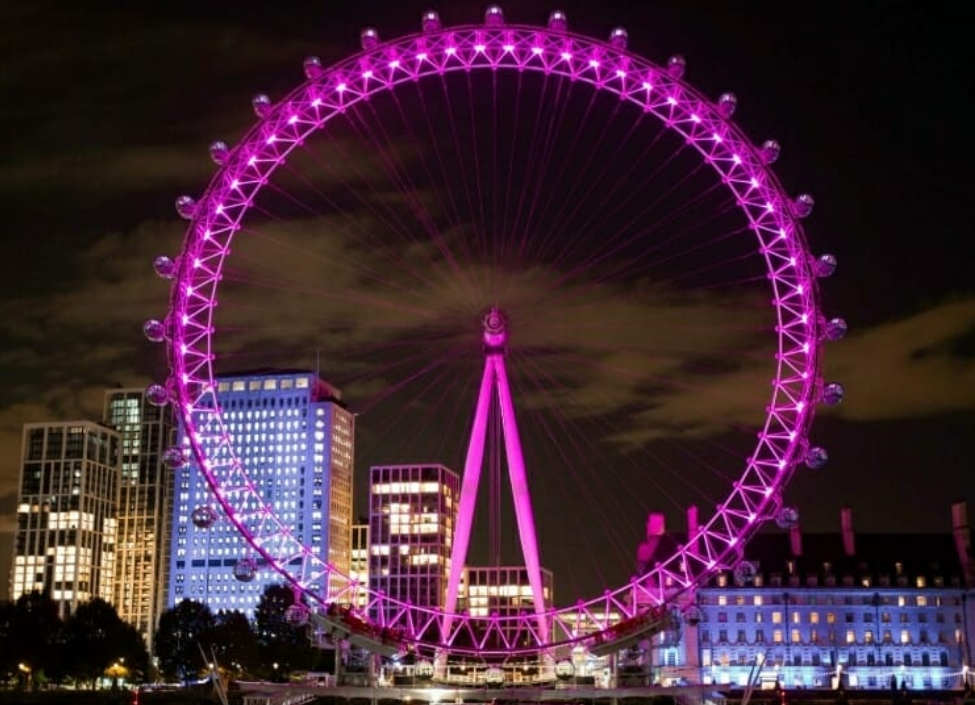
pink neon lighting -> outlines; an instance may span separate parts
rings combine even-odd
[[[212,410],[214,381],[212,320],[220,284],[233,241],[257,195],[292,150],[351,105],[399,85],[452,71],[486,70],[533,71],[565,77],[617,95],[655,117],[698,152],[730,191],[753,228],[756,250],[764,255],[775,314],[779,353],[768,407],[771,411],[733,489],[690,545],[632,582],[570,608],[533,614],[522,623],[532,633],[543,618],[550,629],[530,645],[506,644],[506,652],[539,653],[551,643],[573,641],[572,626],[580,613],[595,621],[610,608],[630,617],[635,593],[651,601],[660,597],[651,588],[670,579],[682,584],[696,583],[734,560],[726,547],[749,537],[763,521],[748,521],[751,512],[768,519],[766,511],[805,455],[819,380],[820,348],[818,290],[802,228],[789,208],[775,208],[772,204],[793,202],[770,169],[780,147],[772,141],[756,145],[707,98],[676,74],[630,53],[622,63],[620,50],[602,41],[574,35],[569,53],[563,27],[510,29],[487,26],[442,29],[437,19],[424,22],[425,33],[392,40],[321,71],[300,89],[309,100],[268,105],[258,124],[223,161],[193,213],[181,253],[181,261],[208,263],[202,267],[181,267],[173,278],[170,319],[174,321],[169,342],[172,387],[191,445],[216,499],[257,554],[298,587],[321,583],[334,569],[290,535],[279,517],[269,516],[256,521],[246,508],[265,505],[236,455],[220,410]],[[390,626],[406,628],[415,642],[427,645],[441,638],[440,626],[451,622],[442,635],[447,644],[474,619],[401,603]],[[600,57],[606,71],[626,71],[648,79],[599,82],[606,75],[570,61],[573,52]],[[422,56],[429,60],[405,63],[379,81],[370,80],[362,66],[384,66],[391,56]],[[477,406],[491,402],[491,381],[505,372],[487,363]],[[200,443],[203,437],[217,444],[220,462],[208,462]],[[478,428],[474,425],[465,468],[465,483],[474,459]],[[533,528],[518,522],[522,544],[532,543]],[[348,89],[340,99],[332,89],[339,82]],[[335,596],[308,594],[318,603]],[[294,556],[302,556],[299,568],[289,567]],[[695,114],[708,129],[693,127]],[[752,499],[757,495],[766,498],[758,508]],[[525,548],[526,563],[534,561]]]
[[[540,634],[547,634],[547,620],[537,540],[520,439],[511,394],[504,363],[505,345],[508,339],[507,325],[503,313],[493,307],[483,318],[483,337],[485,345],[485,363],[465,465],[459,510],[452,551],[445,609],[444,632],[449,633],[455,614],[462,570],[467,560],[467,553],[484,449],[488,416],[492,397],[496,393],[501,414],[502,430],[520,540],[526,568],[533,595],[533,601]]]

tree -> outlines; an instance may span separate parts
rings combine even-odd
[[[241,611],[222,611],[215,614],[215,623],[209,634],[209,642],[221,668],[237,677],[254,672],[260,665],[257,637],[250,622]]]
[[[201,644],[208,652],[213,627],[215,623],[214,617],[208,606],[194,600],[184,600],[161,614],[158,628],[155,634],[154,645],[161,672],[167,680],[182,681],[196,675],[204,666],[200,649]]]
[[[20,596],[13,605],[7,608],[0,619],[0,650],[4,672],[17,673],[26,686],[28,680],[37,681],[45,673],[57,673],[59,669],[59,652],[58,645],[62,624],[56,603],[38,590]]]
[[[100,598],[96,598],[80,605],[64,624],[62,643],[65,656],[64,661],[67,673],[82,682],[93,684],[111,668],[115,669],[113,680],[124,676],[130,680],[141,681],[147,672],[148,655],[144,642],[135,627],[122,621],[112,605]]]
[[[265,668],[272,666],[266,675],[281,678],[291,671],[313,669],[319,658],[318,650],[311,646],[307,636],[305,626],[297,626],[288,622],[286,615],[288,608],[295,603],[295,593],[291,587],[281,584],[266,586],[255,612],[257,636],[261,659]]]

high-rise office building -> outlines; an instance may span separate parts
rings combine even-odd
[[[463,576],[460,608],[468,610],[473,617],[485,617],[495,614],[502,618],[520,615],[529,615],[534,613],[533,594],[526,568],[522,566],[465,566]],[[553,606],[553,574],[549,569],[541,568],[544,606],[549,609]]]
[[[369,585],[369,525],[366,521],[362,523],[357,523],[352,526],[351,551],[351,557],[349,578],[357,585],[352,602],[356,607],[361,609],[366,605],[368,598],[367,589]]]
[[[172,509],[172,472],[162,462],[162,453],[175,442],[174,412],[170,406],[158,407],[148,403],[143,388],[118,388],[105,391],[104,422],[120,433],[119,476],[117,495],[117,528],[115,580],[112,602],[122,620],[136,627],[143,635],[151,654],[153,634],[160,614],[165,606]]]
[[[369,585],[371,590],[381,592],[393,599],[421,606],[442,607],[445,602],[453,535],[459,501],[460,477],[444,465],[432,464],[372,466],[370,478],[370,536]]]
[[[110,428],[88,421],[29,423],[24,425],[15,547],[10,586],[11,600],[34,590],[42,591],[54,600],[62,617],[69,616],[80,604],[97,597],[112,601],[114,585],[119,434]]]
[[[308,370],[262,370],[225,375],[218,378],[217,399],[236,453],[247,474],[280,519],[292,527],[293,534],[346,577],[350,569],[351,549],[354,416],[342,404],[340,392]],[[209,527],[197,527],[190,518],[196,507],[211,506],[220,514],[197,463],[193,460],[176,472],[168,599],[170,606],[186,598],[207,603],[211,610],[239,610],[251,617],[266,586],[282,582],[281,576],[268,566],[262,566],[253,582],[235,580],[232,569],[239,559],[249,555],[246,542],[222,516]],[[331,584],[317,589],[333,591],[342,587],[334,577]]]

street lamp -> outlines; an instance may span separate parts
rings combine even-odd
[[[25,674],[26,680],[26,689],[28,692],[32,691],[32,668],[27,664],[22,662],[18,664],[18,670]]]

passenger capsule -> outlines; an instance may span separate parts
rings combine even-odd
[[[237,561],[233,568],[233,575],[236,580],[243,583],[248,583],[253,581],[257,574],[257,566],[254,560],[250,558],[244,558]]]
[[[438,13],[434,11],[427,11],[422,16],[422,29],[423,33],[432,33],[438,31],[443,27]]]
[[[565,12],[560,10],[556,10],[551,12],[548,19],[548,27],[551,31],[558,32],[565,32],[568,27],[567,16]]]
[[[226,161],[229,154],[229,147],[224,141],[213,141],[209,148],[209,153],[212,161],[218,165],[223,165]]]
[[[734,577],[737,584],[748,584],[752,582],[757,574],[757,568],[753,562],[744,560],[738,563],[734,569]]]
[[[143,333],[148,340],[155,343],[163,342],[166,338],[166,325],[157,319],[148,319],[143,325]]]
[[[779,509],[775,517],[775,522],[778,527],[782,529],[790,530],[798,526],[799,522],[799,513],[796,508],[787,506]]]
[[[808,449],[805,455],[804,462],[808,468],[816,470],[823,468],[828,463],[828,452],[822,447],[815,446]]]
[[[685,610],[683,616],[684,621],[691,626],[695,626],[699,624],[703,621],[703,613],[701,609],[695,605],[692,605]]]
[[[622,27],[616,27],[610,32],[609,42],[612,47],[621,51],[626,49],[628,45],[628,33],[626,29]]]
[[[151,384],[146,388],[145,393],[146,400],[153,406],[161,407],[166,405],[169,401],[169,392],[165,386],[157,384]]]
[[[370,51],[376,48],[380,42],[378,31],[373,28],[364,28],[360,34],[360,44],[363,50]]]
[[[202,505],[195,508],[191,514],[191,521],[197,528],[204,529],[208,529],[217,521],[218,517],[217,513],[213,508],[208,505]]]
[[[730,118],[734,113],[737,107],[737,98],[735,94],[730,92],[726,92],[719,97],[717,105],[718,111],[721,116],[725,118]]]
[[[305,605],[301,603],[294,603],[285,610],[285,621],[293,627],[303,627],[308,623],[310,615],[310,609]]]
[[[313,80],[318,78],[322,75],[323,71],[321,60],[316,56],[308,56],[303,63],[303,68],[304,74],[308,79]]]
[[[159,255],[153,259],[153,266],[155,271],[158,276],[164,279],[171,279],[175,276],[177,268],[175,260],[165,255]]]
[[[827,253],[820,256],[813,262],[812,268],[815,275],[820,278],[825,278],[831,276],[835,271],[838,263],[835,256]]]
[[[179,446],[171,446],[165,450],[162,456],[162,461],[169,469],[178,469],[184,467],[188,460],[186,452],[184,448]]]
[[[486,9],[484,21],[485,25],[493,27],[505,25],[504,15],[502,9],[499,5],[491,5]]]
[[[265,118],[271,111],[272,105],[269,97],[264,94],[258,94],[253,97],[252,102],[252,106],[255,113],[259,118]]]
[[[176,212],[183,218],[188,220],[194,217],[196,210],[196,203],[195,199],[187,195],[180,195],[175,202]]]
[[[780,157],[781,148],[778,142],[770,139],[763,143],[759,151],[759,155],[763,164],[768,165],[773,163]]]
[[[829,341],[835,341],[840,340],[845,337],[848,329],[846,321],[843,318],[837,317],[826,322],[824,326],[823,337]]]
[[[812,213],[815,203],[814,198],[809,194],[804,193],[797,196],[793,203],[793,212],[796,217],[800,218],[804,218],[808,216]]]
[[[679,79],[683,77],[686,69],[686,62],[683,56],[679,55],[673,55],[668,60],[666,70],[669,76],[675,79]]]
[[[822,402],[830,406],[834,406],[839,404],[844,400],[845,390],[842,384],[838,383],[829,383],[823,388],[822,397]]]

